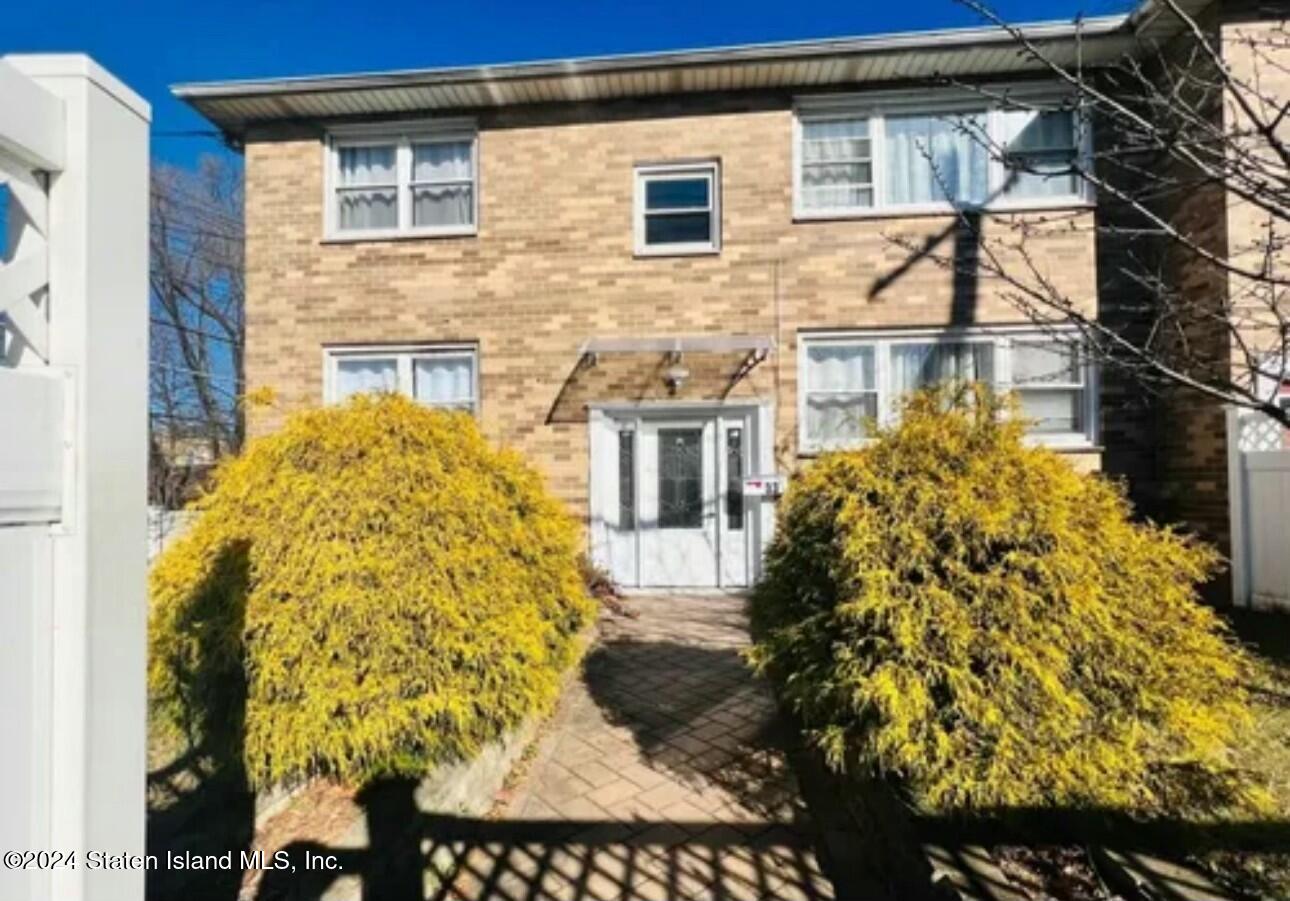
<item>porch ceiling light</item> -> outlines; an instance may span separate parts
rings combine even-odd
[[[664,381],[670,393],[675,395],[689,377],[690,371],[682,364],[678,353],[674,362],[666,368],[663,374]]]

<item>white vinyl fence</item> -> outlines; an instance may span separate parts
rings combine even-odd
[[[1229,491],[1231,502],[1232,559],[1234,600],[1237,605],[1290,610],[1290,449],[1286,448],[1285,430],[1276,422],[1261,414],[1230,411],[1228,420]]]
[[[92,850],[139,855],[144,851],[146,544],[148,105],[85,55],[0,56],[0,428],[0,776],[0,851],[47,855],[6,859],[0,870],[0,898],[31,901],[136,901],[144,896],[142,870],[92,870],[85,855]]]
[[[150,564],[168,547],[188,529],[195,517],[195,513],[185,510],[171,510],[158,506],[149,506],[147,513],[148,521],[148,560]]]

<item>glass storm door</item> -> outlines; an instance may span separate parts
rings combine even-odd
[[[641,585],[667,587],[715,587],[718,583],[718,496],[717,423],[714,419],[641,422],[639,433],[639,507],[638,513],[640,578]]]

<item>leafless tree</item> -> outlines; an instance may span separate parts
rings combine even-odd
[[[163,164],[153,167],[151,186],[150,259],[151,375],[151,493],[154,503],[177,506],[191,490],[193,480],[223,456],[240,448],[243,437],[243,416],[238,402],[244,391],[243,363],[244,329],[243,182],[240,167],[222,158],[206,155],[193,170]]]
[[[1019,217],[960,208],[952,229],[972,234],[973,253],[964,255],[959,234],[954,253],[939,253],[931,243],[894,235],[888,239],[955,272],[955,277],[990,282],[1031,321],[1049,327],[1077,325],[1082,345],[1141,387],[1157,394],[1179,390],[1264,413],[1290,428],[1290,411],[1277,403],[1290,374],[1290,257],[1286,254],[1290,214],[1290,35],[1285,18],[1261,18],[1220,28],[1217,21],[1192,15],[1175,0],[1157,0],[1159,14],[1173,17],[1172,33],[1132,37],[1133,47],[1108,64],[1071,63],[978,0],[956,0],[1012,37],[1018,51],[1064,88],[1062,100],[1036,103],[1014,89],[944,80],[1004,108],[1077,113],[1078,127],[1094,129],[1091,153],[1074,153],[1058,167],[1002,145],[975,121],[958,121],[1014,179],[1029,175],[1078,179],[1099,199],[1096,216],[1076,212]],[[1095,230],[1103,285],[1101,315],[1051,276],[1041,237],[1058,228]]]

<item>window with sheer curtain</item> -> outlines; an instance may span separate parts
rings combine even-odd
[[[806,121],[801,124],[800,199],[805,208],[820,210],[843,208],[869,207],[873,205],[873,156],[868,120],[864,118],[840,118]]]
[[[413,144],[411,185],[412,203],[412,224],[414,228],[468,227],[473,221],[473,194],[474,190],[472,144],[468,141],[441,141]]]
[[[392,349],[366,347],[335,349],[328,351],[327,399],[331,402],[342,402],[355,394],[375,392],[401,392],[429,406],[473,411],[477,409],[477,353],[474,348],[424,346]]]
[[[356,394],[367,393],[390,392],[396,391],[398,387],[397,359],[392,357],[376,358],[343,358],[335,360],[335,378],[334,399],[340,403]]]
[[[1053,112],[1019,109],[998,112],[998,140],[1004,152],[1003,162],[1006,168],[1004,194],[1009,198],[1050,198],[1076,195],[1080,188],[1079,176],[1073,170],[1079,158],[1080,137],[1076,125],[1076,117],[1067,111]]]
[[[1076,335],[1010,328],[994,332],[978,329],[894,335],[873,334],[809,337],[804,340],[800,392],[800,446],[807,452],[858,445],[870,436],[873,423],[892,423],[898,418],[901,400],[911,392],[938,383],[984,382],[1001,391],[1015,390],[1031,436],[1043,443],[1071,446],[1090,446],[1094,440],[1096,394],[1088,389],[1089,364]]]
[[[985,114],[979,112],[969,114],[940,115],[920,114],[890,116],[886,118],[883,146],[885,177],[885,202],[892,205],[924,205],[947,201],[957,204],[982,204],[988,195],[988,152],[979,139]]]
[[[987,342],[955,343],[948,341],[917,341],[890,345],[891,391],[896,398],[914,391],[937,383],[978,381],[994,383],[994,344]]]
[[[878,394],[875,370],[875,348],[871,345],[846,343],[840,344],[821,344],[807,346],[805,380],[805,434],[809,443],[818,447],[829,447],[853,443],[867,436],[878,411]]]
[[[342,231],[358,231],[398,228],[398,184],[395,145],[375,145],[343,146],[337,150],[339,168],[337,188],[338,226]]]
[[[1085,387],[1085,367],[1078,349],[1070,343],[1041,338],[1014,340],[1011,345],[1011,374],[1009,387],[1016,391],[1024,414],[1031,423],[1032,431],[1045,434],[1073,434],[1086,432]]]
[[[932,98],[922,110],[906,95],[884,98],[880,96],[803,101],[796,116],[795,215],[806,218],[974,206],[1085,203],[1084,185],[1076,172],[1087,136],[1077,113],[1068,109],[989,107],[984,100],[946,103]]]
[[[353,134],[343,132],[330,136],[332,165],[331,185],[335,203],[329,214],[328,235],[338,238],[409,235],[468,234],[475,232],[477,201],[476,137],[473,132],[434,129],[385,134],[365,128]]]

